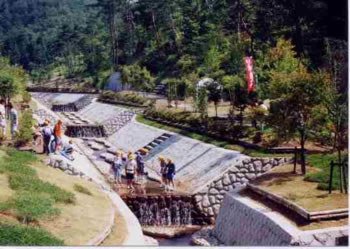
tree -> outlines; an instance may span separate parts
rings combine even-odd
[[[271,105],[269,119],[269,123],[278,134],[286,139],[292,138],[297,131],[299,133],[301,150],[301,163],[302,173],[306,174],[305,159],[305,144],[310,126],[312,110],[314,107],[321,103],[321,94],[324,89],[326,78],[325,74],[321,73],[309,73],[301,66],[298,71],[290,73],[276,73],[272,74],[272,80],[270,86]]]
[[[328,116],[333,124],[335,135],[335,146],[337,150],[339,163],[341,163],[341,151],[346,147],[347,143],[348,117],[348,68],[347,47],[347,43],[337,40],[326,40],[327,45],[326,64],[326,68],[330,75],[330,82],[322,92],[323,100],[328,112]]]
[[[208,100],[213,102],[215,107],[216,117],[218,117],[218,104],[222,98],[222,93],[223,87],[218,83],[214,81],[215,82],[213,82],[207,86],[208,96]]]

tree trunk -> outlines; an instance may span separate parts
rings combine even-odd
[[[306,165],[305,160],[306,162],[305,158],[306,160],[305,151],[305,131],[304,129],[300,129],[300,135],[301,141],[300,139],[301,143],[301,166],[302,174],[305,175],[306,173]]]

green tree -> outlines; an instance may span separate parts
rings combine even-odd
[[[320,73],[308,73],[302,66],[298,71],[290,73],[274,73],[272,76],[272,80],[270,86],[270,94],[272,102],[270,110],[269,123],[278,134],[286,139],[292,138],[297,131],[299,134],[301,150],[301,162],[302,173],[306,174],[305,159],[305,144],[310,126],[313,108],[321,103],[322,98],[321,98],[326,79],[324,74]]]

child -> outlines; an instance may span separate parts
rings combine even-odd
[[[43,125],[45,127],[43,127],[41,132],[43,137],[44,142],[44,146],[43,153],[49,155],[51,151],[50,150],[50,146],[51,136],[53,135],[53,131],[51,127],[49,125],[49,121],[47,120],[46,119]]]
[[[11,134],[12,140],[14,137],[16,131],[17,133],[18,123],[18,115],[16,110],[13,106],[12,103],[9,103],[10,115],[9,113],[10,118]]]
[[[125,172],[126,176],[128,189],[131,189],[131,192],[134,192],[134,185],[133,187],[135,173],[136,173],[137,164],[135,158],[136,157],[132,154],[131,153],[128,157],[128,161],[125,168]]]
[[[160,165],[160,173],[162,177],[162,182],[161,187],[165,187],[167,183],[166,176],[166,164],[165,160],[163,156],[159,156],[158,158]]]
[[[116,157],[115,157],[113,162],[112,164],[112,168],[114,176],[115,184],[121,184],[122,182],[120,169],[121,170],[123,166],[121,151],[117,151],[116,153]]]
[[[169,191],[175,190],[175,186],[173,181],[175,174],[176,168],[175,170],[175,165],[169,157],[167,160],[166,171],[167,187],[169,187],[165,190],[171,190]],[[172,189],[171,187],[172,185]]]
[[[68,143],[64,143],[63,146],[63,147],[60,153],[61,153],[61,155],[72,161],[74,160],[74,159],[73,155],[72,157],[73,151],[72,142],[73,144],[72,138],[71,140],[70,138]]]

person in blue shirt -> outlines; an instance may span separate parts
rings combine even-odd
[[[169,189],[170,191],[175,190],[174,179],[175,173],[176,175],[176,168],[174,163],[173,162],[169,157],[167,160],[166,170],[167,186],[166,190]]]

